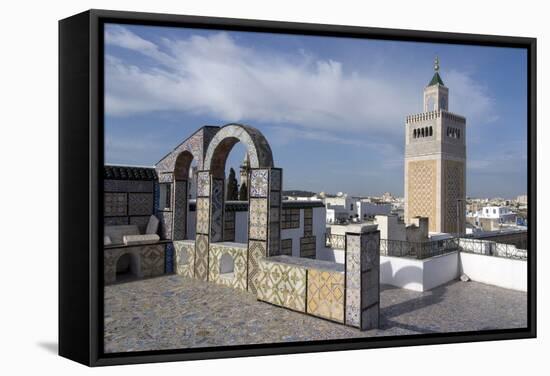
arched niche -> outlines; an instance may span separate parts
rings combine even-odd
[[[281,204],[282,170],[274,167],[272,152],[268,142],[260,131],[252,127],[239,124],[229,124],[219,129],[208,145],[204,161],[204,170],[198,172],[197,185],[197,210],[195,275],[198,279],[207,280],[209,267],[208,255],[210,243],[223,241],[225,186],[225,166],[228,155],[236,143],[241,142],[246,148],[250,163],[250,170],[248,190],[248,289],[256,293],[256,279],[258,275],[260,259],[267,256],[280,254],[280,226]]]
[[[175,161],[173,175],[173,198],[171,207],[173,215],[173,240],[180,240],[187,239],[188,205],[190,172],[193,160],[197,159],[189,150],[184,150],[178,154]]]

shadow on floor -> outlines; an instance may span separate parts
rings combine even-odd
[[[43,341],[45,342],[39,342],[38,341],[37,346],[40,347],[48,352],[53,353],[51,354],[57,355],[58,353],[58,343],[56,342],[49,342]]]
[[[408,324],[400,323],[397,318],[400,316],[411,313],[415,311],[420,310],[429,306],[441,303],[444,299],[445,294],[447,290],[447,285],[455,281],[450,281],[450,282],[423,293],[418,293],[420,296],[403,301],[380,309],[381,323],[381,329],[388,329],[392,327],[397,327],[422,333],[432,333],[436,332],[431,329],[418,327]],[[383,285],[385,286],[381,286],[381,292],[397,289],[397,287]]]

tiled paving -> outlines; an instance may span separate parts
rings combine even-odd
[[[473,282],[452,282],[429,291],[422,293],[386,286],[381,287],[381,329],[362,332],[356,329],[257,301],[252,294],[213,284],[173,275],[113,285],[105,287],[105,352],[117,352],[266,343],[412,334],[526,327],[526,294]]]

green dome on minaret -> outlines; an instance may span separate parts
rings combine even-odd
[[[439,59],[437,56],[435,59],[434,66],[434,70],[435,72],[428,86],[439,85],[444,86],[444,84],[440,75],[439,74],[439,67],[440,69],[439,63]]]

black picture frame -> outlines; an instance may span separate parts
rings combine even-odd
[[[282,354],[482,341],[528,338],[536,338],[536,64],[536,38],[531,38],[359,27],[192,16],[100,10],[90,10],[59,21],[59,351],[60,355],[86,365],[91,366]],[[103,331],[103,307],[102,268],[100,248],[103,230],[100,222],[102,207],[103,127],[103,26],[106,22],[231,30],[360,38],[522,48],[526,49],[528,57],[528,201],[529,209],[527,305],[528,309],[527,328],[473,332],[447,333],[289,343],[105,354],[102,349]]]

